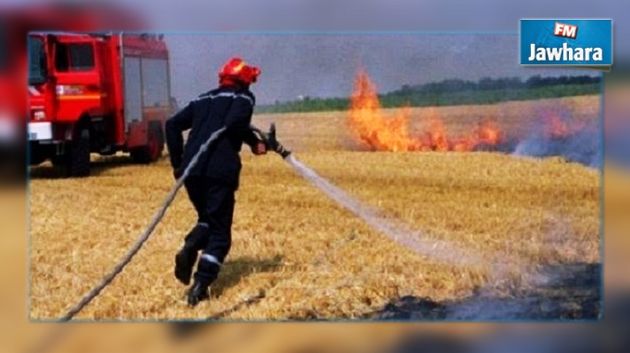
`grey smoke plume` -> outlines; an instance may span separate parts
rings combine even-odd
[[[599,124],[599,120],[586,123],[582,122],[575,122],[567,111],[560,110],[555,112],[542,111],[537,121],[532,128],[529,136],[517,143],[513,153],[519,156],[546,157],[551,156],[560,156],[572,162],[580,163],[593,168],[598,168],[602,167],[601,128]]]

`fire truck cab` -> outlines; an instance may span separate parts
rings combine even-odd
[[[68,176],[84,176],[90,173],[90,153],[110,155],[120,151],[129,152],[134,161],[145,163],[156,161],[161,155],[164,145],[164,122],[172,112],[170,93],[169,54],[162,37],[157,35],[116,33],[92,34],[57,32],[35,32],[28,35],[28,130],[30,165],[36,165],[48,160],[62,168]]]

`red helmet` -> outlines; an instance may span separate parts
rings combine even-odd
[[[256,82],[257,78],[261,71],[258,67],[247,65],[244,60],[238,57],[233,57],[223,65],[219,72],[219,79],[220,85],[228,85],[238,83],[249,85],[252,83]]]

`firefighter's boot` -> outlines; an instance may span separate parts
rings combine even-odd
[[[187,301],[189,306],[194,307],[201,301],[209,299],[209,295],[208,284],[200,281],[195,280],[188,292]]]
[[[192,270],[197,259],[198,251],[205,246],[204,237],[206,237],[206,233],[207,225],[203,223],[198,223],[187,236],[183,248],[176,254],[175,261],[175,277],[183,284],[188,285],[190,282]]]
[[[197,250],[186,246],[185,246],[175,255],[175,277],[182,283],[186,285],[190,283],[191,274],[197,257]]]
[[[197,271],[195,274],[195,280],[188,293],[188,304],[194,307],[201,301],[209,298],[208,286],[217,279],[220,269],[221,263],[218,258],[213,255],[204,252],[200,257],[197,266]]]

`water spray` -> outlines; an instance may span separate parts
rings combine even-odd
[[[264,143],[267,149],[277,153],[300,175],[341,206],[362,219],[369,225],[400,244],[423,256],[456,265],[469,265],[478,264],[478,260],[449,242],[437,240],[429,240],[421,234],[386,218],[325,179],[301,162],[277,140],[275,124],[272,123],[268,132],[264,132],[254,126],[250,127]],[[155,214],[148,226],[125,255],[105,277],[73,306],[66,313],[60,321],[69,321],[95,298],[101,293],[126,266],[139,251],[149,238],[165,214],[191,170],[198,162],[200,156],[206,152],[211,144],[215,141],[227,130],[223,127],[213,133],[199,149],[169,192],[161,206]]]
[[[94,299],[100,294],[102,290],[110,284],[118,274],[120,274],[147,241],[159,223],[163,218],[168,208],[172,203],[179,190],[183,185],[191,170],[198,163],[199,159],[209,148],[225,131],[227,127],[222,127],[211,134],[193,157],[167,195],[162,205],[154,215],[151,221],[144,231],[125,255],[101,281],[87,293],[73,306],[64,314],[60,321],[69,321]],[[252,126],[250,127],[266,145],[267,149],[277,153],[285,160],[292,153],[276,140],[276,134],[275,125],[271,124],[269,132],[266,133]]]
[[[266,145],[267,149],[277,153],[300,175],[338,204],[360,218],[370,226],[382,233],[392,240],[408,248],[422,256],[455,265],[467,266],[479,264],[480,260],[448,241],[426,239],[426,235],[412,229],[400,223],[387,218],[379,212],[353,197],[318,174],[299,160],[277,140],[275,126],[272,122],[269,132],[265,133],[258,129],[253,128]]]

